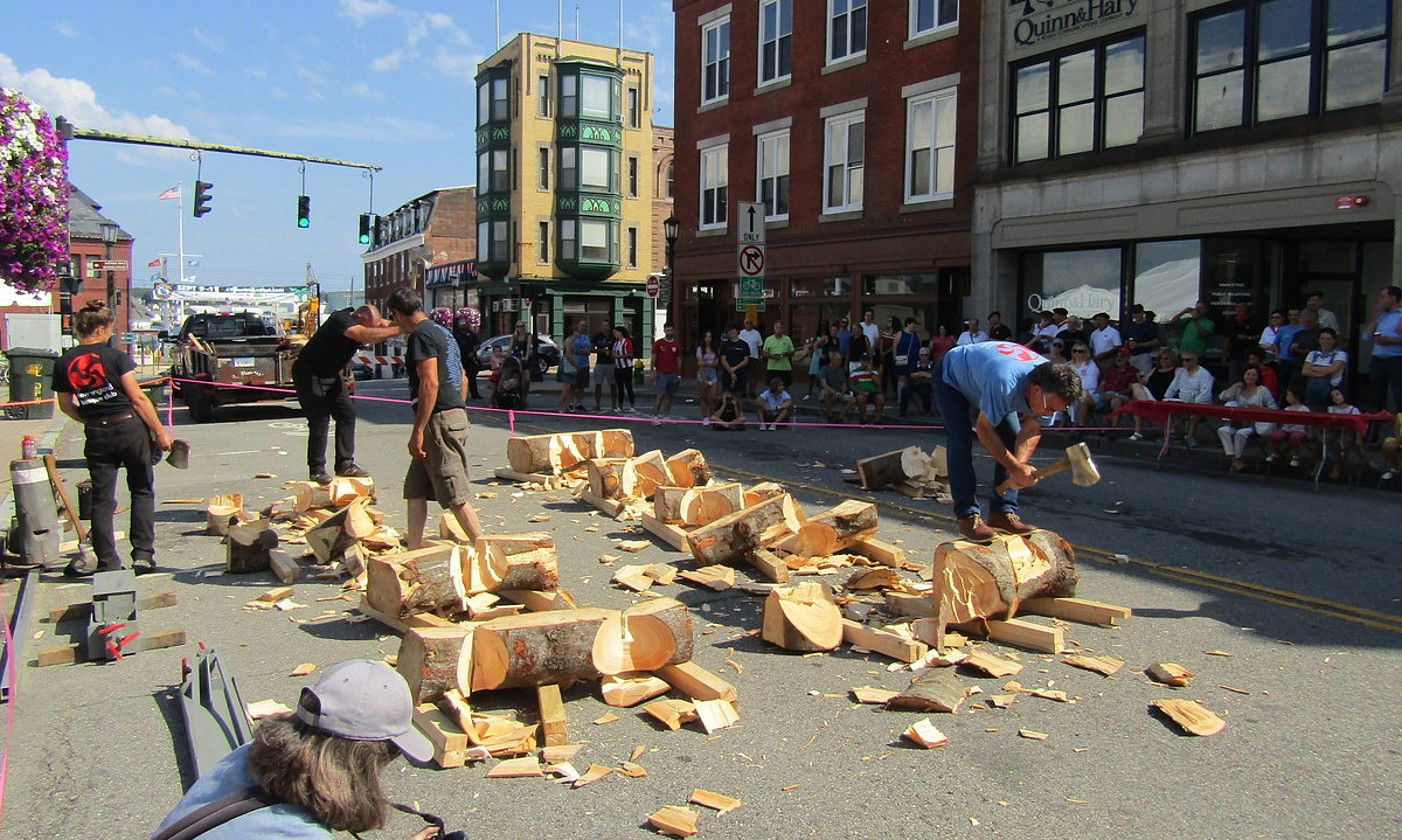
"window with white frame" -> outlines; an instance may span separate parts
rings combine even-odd
[[[627,88],[627,102],[626,109],[628,125],[631,128],[640,128],[641,124],[640,105],[640,92],[638,88],[632,87]]]
[[[607,120],[613,118],[613,111],[611,107],[611,99],[613,95],[611,91],[612,83],[610,78],[588,74],[581,74],[580,79],[581,102],[580,115],[584,117]]]
[[[703,57],[701,103],[706,104],[728,97],[730,81],[730,19],[726,17],[709,24],[702,29],[702,53]]]
[[[548,147],[540,147],[538,150],[538,188],[544,190],[548,190],[550,182],[550,151]]]
[[[765,84],[784,79],[791,75],[792,63],[793,0],[762,0],[760,8],[760,29],[759,84]]]
[[[956,88],[948,88],[908,99],[907,107],[906,172],[905,199],[907,203],[949,198],[953,197],[956,111]]]
[[[910,0],[910,25],[909,30],[911,38],[957,24],[959,0]]]
[[[580,260],[601,263],[611,262],[611,223],[605,220],[581,219],[579,223],[579,230]]]
[[[864,109],[828,118],[825,125],[824,213],[833,213],[862,210],[863,197],[864,155],[865,150],[864,129]]]
[[[548,75],[539,75],[538,80],[537,92],[538,100],[538,115],[542,117],[550,117],[551,113],[550,79]]]
[[[728,144],[721,144],[701,150],[700,155],[701,206],[700,219],[702,229],[725,227],[727,221],[728,191]]]
[[[789,182],[790,178],[789,159],[790,131],[784,129],[757,136],[757,193],[764,208],[765,220],[787,219],[789,214]]]
[[[829,63],[861,55],[866,52],[867,30],[867,0],[828,0],[828,59]]]

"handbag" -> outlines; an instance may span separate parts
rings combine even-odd
[[[904,367],[908,365],[909,361],[909,354],[899,354],[894,356],[894,364],[899,367]]]

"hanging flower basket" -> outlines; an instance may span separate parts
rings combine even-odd
[[[42,109],[26,100],[18,91],[0,87],[0,281],[24,292],[47,291],[54,286],[58,277],[58,266],[68,262],[67,234],[68,206],[71,189],[67,176],[67,153],[51,119]]]

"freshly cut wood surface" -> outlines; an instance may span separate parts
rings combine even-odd
[[[501,688],[531,687],[577,679],[599,679],[600,673],[593,660],[595,641],[606,622],[617,619],[617,611],[592,608],[536,612],[496,619],[478,625],[474,633],[471,676],[473,691]]]
[[[595,457],[620,458],[629,458],[635,455],[635,444],[631,430],[623,428],[615,429],[605,429],[597,432],[600,441],[595,451]]]
[[[678,573],[678,577],[689,582],[718,591],[723,591],[735,586],[735,571],[731,566],[717,565],[711,565],[692,570],[683,570]]]
[[[445,769],[464,766],[465,762],[464,753],[468,746],[468,736],[458,727],[455,722],[431,704],[424,704],[416,707],[413,716],[414,725],[427,737],[434,747],[433,761],[439,767]]]
[[[738,700],[738,692],[732,684],[694,662],[690,661],[655,669],[655,673],[676,689],[694,700],[723,699],[734,702]]]
[[[1020,608],[1022,612],[1054,617],[1077,622],[1107,626],[1114,626],[1131,617],[1132,612],[1131,608],[1072,597],[1055,597],[1053,598],[1031,598],[1023,601]]]
[[[1187,686],[1197,674],[1175,663],[1153,663],[1146,668],[1146,672],[1151,679],[1163,684],[1176,687],[1182,687]]]
[[[748,564],[767,579],[775,583],[787,583],[790,578],[790,571],[786,561],[780,558],[773,552],[766,548],[756,547],[746,551],[741,555]]]
[[[696,714],[707,734],[711,734],[720,729],[727,728],[736,724],[739,720],[738,712],[731,701],[718,700],[703,700],[695,701],[693,705]]]
[[[698,449],[686,449],[666,459],[666,465],[671,478],[670,485],[686,488],[703,486],[710,482],[712,474],[703,454]]]
[[[795,586],[776,588],[769,593],[764,604],[761,635],[767,641],[787,650],[800,651],[826,651],[835,649],[843,640],[843,620],[829,589],[821,583],[806,582]]]
[[[874,535],[878,525],[878,514],[876,506],[872,503],[850,499],[842,502],[833,508],[811,517],[798,528],[796,534],[775,544],[779,548],[796,554],[812,557],[830,555],[849,548],[862,538]]]
[[[651,499],[659,487],[671,484],[672,478],[667,463],[660,450],[652,450],[625,461],[620,477],[620,490],[623,497],[631,499]]]
[[[245,524],[232,527],[228,530],[227,541],[226,571],[232,573],[248,573],[264,571],[270,568],[270,552],[277,547],[279,540],[278,533],[267,520],[260,519]]]
[[[567,728],[567,719],[559,685],[551,684],[537,687],[537,694],[541,723],[541,733],[545,746],[559,746],[568,743]]]
[[[1060,627],[1042,625],[1020,618],[1005,621],[989,620],[971,622],[957,627],[958,631],[988,638],[1005,644],[1045,653],[1060,654],[1065,646],[1065,631]],[[948,639],[952,634],[946,631],[944,638],[948,647]]]
[[[470,662],[473,645],[471,628],[467,625],[455,625],[446,627],[410,628],[403,636],[395,667],[405,679],[416,702],[436,702],[449,691],[456,690],[464,696],[470,692]]]
[[[787,494],[787,490],[776,482],[762,482],[754,485],[744,491],[743,498],[743,507],[751,507],[762,501]]]
[[[863,490],[880,490],[905,480],[922,476],[925,472],[924,453],[918,447],[912,446],[858,460],[854,465]]]
[[[668,805],[661,808],[648,817],[649,824],[665,835],[680,837],[691,837],[697,833],[697,814],[689,809],[679,806],[672,806]]]
[[[961,661],[961,665],[970,667],[996,678],[1015,675],[1021,672],[1024,666],[1022,664],[980,649],[972,652]]]
[[[464,584],[458,546],[448,543],[435,542],[417,550],[373,558],[367,569],[367,599],[372,607],[382,612],[403,618],[414,613],[440,611],[448,615],[465,610],[466,589]]]
[[[759,547],[761,536],[773,526],[780,526],[789,533],[796,533],[801,525],[796,505],[788,494],[779,494],[742,509],[700,528],[692,534],[689,543],[692,554],[702,564],[730,562],[740,558],[745,552]]]
[[[688,801],[693,804],[697,804],[714,810],[721,814],[727,813],[740,807],[743,803],[739,799],[700,788],[696,788],[691,791]]]
[[[1091,670],[1106,676],[1112,676],[1124,667],[1125,662],[1115,657],[1106,655],[1093,657],[1078,655],[1072,655],[1062,659],[1063,663],[1087,670]]]
[[[557,475],[572,469],[583,461],[596,456],[602,448],[601,434],[597,432],[567,433],[535,435],[509,438],[507,442],[507,459],[512,470],[522,473],[541,473]]]
[[[1210,736],[1217,735],[1225,729],[1227,724],[1224,720],[1195,701],[1178,699],[1160,699],[1152,702],[1151,706],[1155,707],[1185,731],[1195,736]]]
[[[238,515],[242,510],[242,506],[224,505],[211,505],[206,508],[206,534],[212,536],[218,536],[222,537],[227,535],[230,527],[238,521]]]
[[[693,703],[680,700],[663,698],[652,702],[643,707],[643,711],[674,731],[686,724],[697,719],[697,715]]]
[[[623,497],[622,473],[628,459],[618,458],[597,458],[585,462],[590,491],[595,497],[606,500],[615,500]]]
[[[940,544],[936,549],[933,578],[939,618],[946,624],[958,624],[980,619],[1014,618],[1022,601],[1029,598],[1074,596],[1079,575],[1074,566],[1074,552],[1066,541],[1050,531],[1039,530],[1027,537],[1000,535],[987,545],[960,540]]]
[[[745,507],[744,494],[740,483],[728,483],[697,486],[684,496],[681,502],[681,517],[684,525],[696,527],[707,525]]]
[[[666,693],[671,687],[667,682],[652,674],[644,673],[624,673],[613,675],[606,675],[601,682],[601,694],[604,702],[610,706],[624,708],[631,707]]]
[[[486,774],[486,778],[512,778],[539,777],[545,775],[538,759],[533,756],[503,760],[499,762]]]
[[[916,662],[928,653],[928,647],[922,642],[904,638],[888,631],[871,628],[852,620],[844,619],[842,623],[844,640],[850,644],[885,655],[902,662]]]
[[[551,545],[503,555],[489,543],[485,561],[481,563],[481,587],[487,591],[517,590],[550,591],[559,587],[558,555],[552,541]]]
[[[948,739],[943,733],[939,731],[929,719],[925,718],[914,723],[903,732],[903,737],[927,749],[943,746],[948,743]]]
[[[693,624],[689,609],[678,600],[663,597],[635,604],[620,613],[611,613],[602,624],[593,647],[594,666],[603,674],[649,671],[690,660],[693,652]]]
[[[890,707],[926,711],[955,713],[966,697],[965,688],[949,668],[932,668],[918,673],[905,690],[888,702]]]

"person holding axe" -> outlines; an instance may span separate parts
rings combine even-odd
[[[1011,342],[993,341],[954,347],[946,354],[935,382],[935,395],[946,427],[949,480],[961,536],[976,542],[990,542],[999,531],[1020,536],[1036,530],[1017,517],[1018,489],[1034,485],[1039,475],[1030,462],[1041,439],[1042,418],[1052,416],[1083,398],[1081,379],[1068,364],[1048,362],[1029,348]],[[977,500],[972,445],[975,436],[995,460],[990,518],[985,523]],[[978,415],[972,429],[967,419],[975,407]]]

